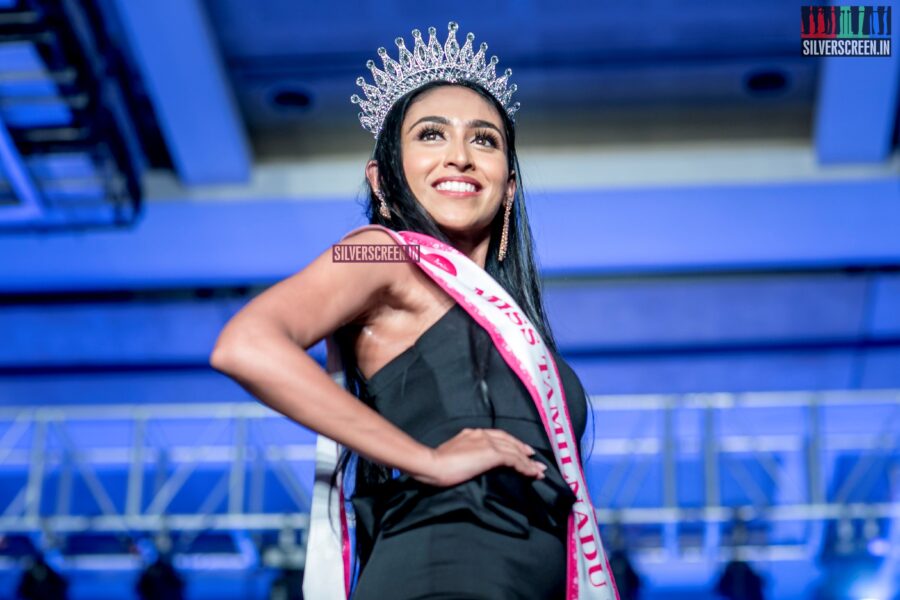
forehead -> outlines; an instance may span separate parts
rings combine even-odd
[[[462,86],[449,85],[435,88],[423,93],[408,107],[404,120],[404,124],[413,122],[425,116],[441,116],[453,121],[458,120],[462,122],[473,120],[484,120],[492,123],[502,130],[504,125],[494,106],[486,99],[473,90]]]

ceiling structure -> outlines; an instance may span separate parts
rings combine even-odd
[[[394,37],[434,25],[442,42],[451,18],[500,56],[500,68],[511,67],[519,90],[520,155],[541,188],[601,189],[605,186],[716,181],[880,176],[897,168],[897,89],[896,60],[827,61],[801,57],[797,5],[765,0],[737,8],[720,2],[655,0],[602,4],[582,2],[566,5],[542,1],[457,2],[449,12],[446,5],[395,1],[319,3],[278,0],[201,0],[143,3],[120,0],[3,0],[0,4],[0,111],[5,132],[1,191],[7,205],[0,212],[0,228],[126,224],[140,211],[141,202],[174,198],[194,200],[325,197],[349,199],[361,184],[360,167],[371,149],[371,137],[359,127],[349,96],[359,90],[354,83],[379,45],[395,52]],[[32,128],[51,124],[72,135],[81,121],[97,125],[88,146],[53,152],[31,145]],[[89,219],[77,214],[92,199],[101,210]],[[715,170],[687,156],[717,157]],[[68,212],[53,211],[60,197],[70,206]]]
[[[129,110],[128,78],[114,53],[106,51],[110,44],[96,12],[75,2],[16,2],[8,0],[0,5],[0,173],[0,225],[5,228],[74,229],[130,224],[139,212],[142,151]]]
[[[339,133],[357,126],[348,97],[356,91],[355,77],[369,74],[363,65],[381,45],[395,52],[394,37],[412,40],[411,29],[435,26],[442,42],[450,19],[460,22],[460,33],[471,31],[501,57],[500,68],[512,67],[522,103],[523,143],[558,145],[587,145],[667,139],[809,138],[818,62],[800,57],[796,9],[786,10],[783,2],[764,0],[740,8],[716,2],[671,2],[652,0],[624,3],[576,3],[561,10],[557,2],[457,2],[449,12],[445,5],[424,3],[411,10],[405,2],[307,3],[303,6],[284,0],[267,0],[250,12],[241,0],[209,0],[204,3],[256,151],[260,157],[322,152],[342,152],[349,147],[367,149],[368,139]]]

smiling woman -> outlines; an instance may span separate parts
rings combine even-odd
[[[515,170],[512,166],[500,113],[490,101],[488,94],[473,87],[436,83],[412,94],[401,124],[400,153],[404,181],[391,183],[389,175],[382,184],[378,160],[372,159],[367,166],[368,181],[376,196],[379,190],[392,184],[407,188],[408,192],[447,236],[451,244],[483,265],[492,226],[497,220],[500,203],[512,205],[516,190]],[[399,205],[393,212],[402,213]]]
[[[462,49],[456,42],[453,22],[446,45],[437,44],[433,27],[427,47],[416,30],[416,50],[410,54],[398,37],[399,64],[380,49],[386,71],[372,68],[378,87],[361,82],[369,100],[353,99],[362,107],[361,122],[378,140],[365,170],[369,191],[368,226],[348,233],[341,244],[416,244],[422,248],[419,262],[336,262],[327,250],[305,269],[259,295],[231,320],[220,336],[212,364],[238,381],[264,403],[338,443],[342,451],[331,483],[342,499],[346,478],[355,520],[355,562],[350,565],[346,518],[343,522],[343,592],[355,599],[470,598],[603,599],[617,598],[585,481],[579,444],[585,428],[588,401],[579,379],[558,353],[544,310],[515,147],[513,86],[505,87],[510,71],[497,78],[494,58],[485,66],[484,45],[474,54],[471,33]],[[330,362],[344,370],[345,390],[339,389],[303,351],[327,337]],[[308,556],[320,550],[311,544]],[[325,576],[308,571],[307,578]]]

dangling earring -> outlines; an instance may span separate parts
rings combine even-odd
[[[386,219],[390,219],[390,213],[389,209],[385,200],[385,194],[381,189],[375,190],[375,194],[378,198],[380,202],[379,211],[382,217]]]
[[[504,221],[503,223],[501,237],[498,254],[498,262],[502,262],[506,256],[508,240],[509,219],[513,201],[512,198],[507,198],[505,205]]]

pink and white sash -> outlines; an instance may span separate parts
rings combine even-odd
[[[528,389],[541,417],[561,473],[577,498],[568,519],[567,548],[567,600],[619,600],[618,593],[601,540],[595,513],[586,483],[560,376],[551,354],[538,333],[507,291],[483,269],[458,250],[427,235],[406,231],[397,232],[378,225],[367,225],[349,232],[345,237],[366,229],[380,229],[390,234],[398,245],[419,245],[420,260],[416,262],[430,278],[459,303],[489,334],[504,360]],[[337,511],[327,506],[322,494],[328,485],[317,477],[311,512],[304,591],[316,592],[315,598],[348,598],[350,591],[350,549],[348,519],[344,509],[342,484],[338,483],[340,506]],[[320,436],[316,447],[328,449],[328,459],[339,451],[339,445]],[[331,527],[331,516],[340,513],[341,540],[339,547]],[[338,547],[343,559],[339,564],[334,560]]]

